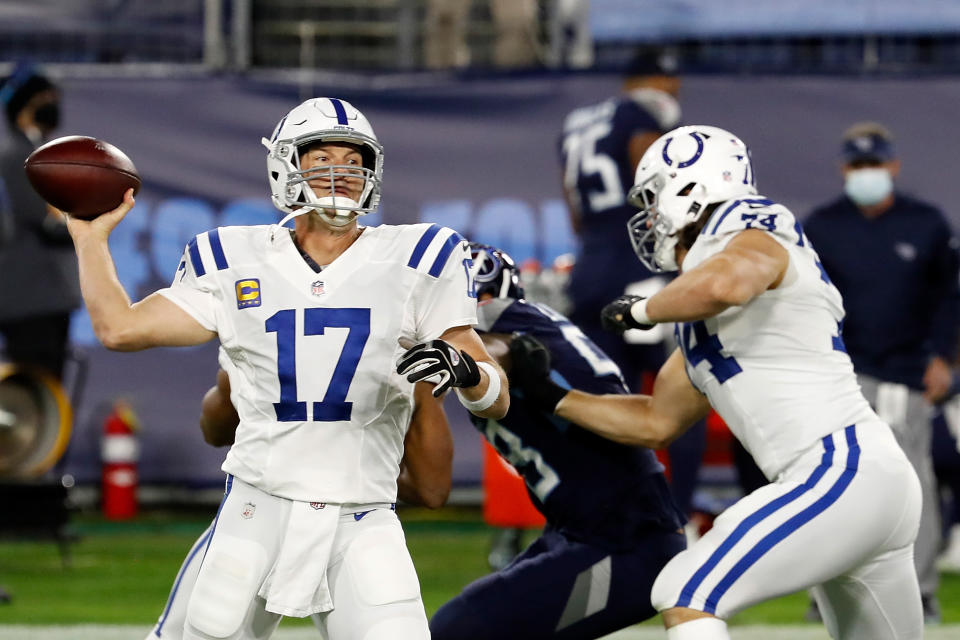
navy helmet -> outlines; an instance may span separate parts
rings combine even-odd
[[[508,254],[492,246],[479,243],[469,243],[473,262],[472,272],[478,298],[485,293],[489,293],[496,298],[503,298],[520,299],[524,298],[524,291],[520,283],[519,270],[514,261]]]

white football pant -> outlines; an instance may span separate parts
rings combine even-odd
[[[214,523],[198,538],[178,573],[168,601],[158,621],[146,640],[267,640],[275,630],[283,615],[266,610],[267,600],[259,594],[266,579],[277,566],[285,537],[290,530],[291,509],[311,509],[308,505],[269,495],[233,477]],[[320,509],[340,509],[326,569],[326,582],[333,609],[313,616],[325,640],[428,640],[430,636],[418,581],[398,518],[389,505],[314,505]],[[291,578],[316,583],[318,576],[300,575]]]
[[[922,638],[922,615],[919,589],[913,563],[913,545],[920,517],[921,496],[918,478],[885,423],[864,423],[834,432],[803,454],[772,483],[744,497],[717,518],[712,529],[696,543],[673,558],[660,573],[652,590],[652,603],[659,612],[674,607],[689,607],[724,619],[756,603],[813,587],[829,632],[837,640],[909,640]]]

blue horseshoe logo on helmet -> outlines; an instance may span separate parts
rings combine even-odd
[[[695,163],[702,155],[704,148],[704,142],[701,136],[696,132],[690,132],[689,134],[697,143],[697,149],[693,156],[689,159],[678,163],[676,168],[680,169],[688,167]],[[668,149],[673,139],[671,136],[665,143],[662,152],[662,156],[665,163],[669,166],[673,166],[673,161],[668,155]]]

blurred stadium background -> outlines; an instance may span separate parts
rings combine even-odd
[[[839,135],[852,121],[878,120],[893,129],[904,168],[899,185],[939,205],[959,225],[956,156],[960,141],[955,112],[960,101],[960,3],[943,0],[752,1],[538,0],[529,21],[504,27],[485,0],[470,4],[464,42],[446,61],[432,49],[438,36],[425,0],[0,0],[0,77],[23,59],[40,64],[62,86],[64,118],[57,135],[82,134],[106,139],[130,155],[145,181],[136,208],[110,239],[122,282],[135,298],[167,284],[190,237],[216,225],[270,223],[279,219],[268,198],[261,139],[298,100],[322,94],[345,98],[366,112],[386,150],[384,203],[368,224],[435,221],[548,268],[576,247],[560,191],[557,140],[563,116],[574,107],[618,93],[623,66],[639,44],[672,45],[681,61],[683,121],[715,124],[738,133],[752,148],[761,191],[785,203],[802,217],[814,205],[839,192]],[[72,435],[62,458],[36,479],[2,479],[0,531],[12,540],[0,543],[0,584],[13,593],[13,602],[0,606],[0,638],[134,637],[157,616],[183,554],[214,511],[221,492],[223,451],[204,445],[197,423],[200,398],[215,378],[216,347],[110,354],[97,345],[84,310],[72,322],[74,353],[65,385],[74,410]],[[489,530],[480,518],[482,454],[480,438],[455,402],[448,406],[456,443],[453,506],[436,513],[402,511],[430,612],[485,570]],[[102,429],[118,401],[126,402],[138,418],[140,515],[126,523],[107,522],[99,514]],[[743,624],[800,624],[807,600],[801,595],[742,615]],[[732,498],[727,470],[707,468],[701,505]],[[960,623],[960,579],[946,574],[941,597],[946,623]],[[738,637],[827,637],[817,626],[775,632],[745,628]],[[46,629],[43,625],[84,623],[140,625],[114,636],[101,629]],[[17,490],[27,484],[41,492],[19,503]],[[36,536],[59,532],[61,548]],[[511,56],[501,49],[506,36],[515,38]]]

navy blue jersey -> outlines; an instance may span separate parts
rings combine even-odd
[[[640,89],[629,94],[575,110],[566,117],[560,142],[560,151],[564,172],[564,183],[568,191],[573,192],[579,205],[581,220],[580,238],[582,246],[571,276],[569,291],[575,306],[601,306],[623,292],[627,284],[647,279],[651,274],[635,256],[626,231],[626,222],[638,211],[627,203],[626,196],[633,184],[635,170],[629,154],[629,142],[636,135],[646,133],[664,133],[679,124],[679,107],[673,96],[651,89]]]
[[[804,223],[805,232],[818,254],[824,268],[842,295],[846,314],[843,327],[843,340],[857,372],[922,389],[922,378],[930,357],[937,354],[951,363],[955,354],[960,313],[957,247],[950,228],[939,209],[897,192],[892,209],[870,220],[845,196],[814,211]]]
[[[684,519],[675,505],[665,482],[662,467],[651,450],[618,444],[591,433],[573,424],[533,408],[524,399],[521,392],[511,390],[511,405],[508,414],[500,421],[477,419],[475,424],[492,444],[523,476],[535,505],[546,516],[549,526],[574,539],[602,545],[610,549],[628,548],[638,538],[652,529],[672,531],[682,526]],[[509,334],[520,331],[533,335],[548,347],[552,355],[553,378],[561,385],[597,394],[627,393],[618,369],[575,325],[549,307],[520,300],[494,299],[478,306],[479,331]]]

